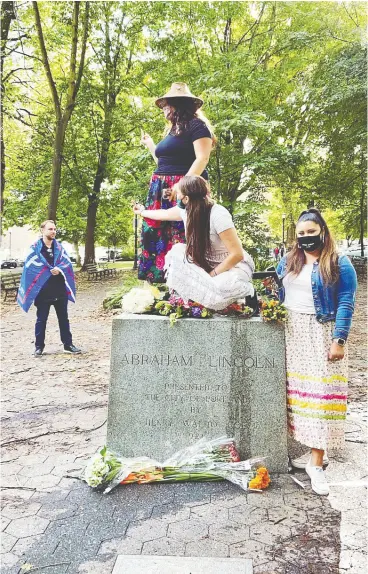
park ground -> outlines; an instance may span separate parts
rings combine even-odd
[[[35,313],[33,308],[26,316],[12,301],[2,306],[2,459],[1,470],[2,488],[1,549],[3,574],[18,574],[31,571],[47,574],[110,574],[118,554],[235,557],[253,559],[254,574],[367,574],[366,508],[367,479],[366,342],[366,282],[361,280],[349,349],[350,381],[346,452],[331,460],[327,473],[331,488],[331,496],[324,498],[312,494],[306,475],[301,471],[295,475],[307,487],[303,490],[287,475],[273,476],[272,486],[264,493],[244,493],[229,483],[216,483],[120,486],[108,495],[95,492],[77,478],[89,457],[105,442],[109,373],[111,326],[113,313],[102,311],[102,300],[121,283],[122,277],[92,284],[78,278],[78,297],[76,305],[69,305],[74,343],[84,349],[81,356],[63,355],[56,320],[51,312],[47,331],[46,354],[38,360],[32,356]]]

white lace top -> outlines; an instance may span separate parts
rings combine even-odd
[[[225,245],[219,236],[222,232],[235,227],[231,215],[228,210],[224,207],[215,203],[211,209],[210,218],[210,231],[211,251],[208,253],[207,258],[212,268],[213,268],[220,263],[229,255],[229,253]],[[252,258],[244,250],[244,260],[236,266],[242,266],[242,262],[246,262],[254,272],[254,264]],[[182,209],[180,211],[186,229],[187,211]]]

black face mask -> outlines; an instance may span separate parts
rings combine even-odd
[[[176,203],[177,207],[179,207],[181,209],[186,209],[186,205],[183,203],[182,199],[178,199],[177,201],[177,205]]]
[[[306,236],[298,237],[298,243],[300,248],[307,252],[311,252],[315,251],[320,248],[323,244],[323,241],[321,235],[322,234],[315,236]]]

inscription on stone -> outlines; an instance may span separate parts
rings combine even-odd
[[[149,456],[162,460],[201,437],[215,438],[222,435],[235,436],[243,456],[267,456],[272,452],[274,459],[270,467],[282,472],[287,464],[286,443],[284,331],[282,327],[266,325],[259,320],[241,320],[233,318],[214,318],[209,321],[182,320],[171,329],[167,320],[161,317],[124,315],[114,319],[108,423],[108,446],[126,456]]]
[[[121,360],[123,365],[128,365],[145,367],[149,366],[164,367],[178,367],[182,368],[189,367],[199,367],[215,369],[221,369],[238,367],[253,368],[271,368],[275,366],[275,359],[273,358],[258,356],[227,356],[201,355],[195,356],[173,355],[151,355],[136,353],[129,354],[125,353]]]

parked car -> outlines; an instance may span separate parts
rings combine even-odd
[[[24,260],[20,259],[16,259],[17,265],[21,267],[24,267]]]
[[[352,258],[358,257],[362,257],[361,253],[361,249],[360,246],[355,245],[347,249],[343,254],[347,255]],[[363,250],[363,257],[368,257],[368,249],[367,245],[364,245]]]
[[[1,262],[1,269],[10,268],[16,268],[17,266],[17,261],[14,259],[6,259]]]

